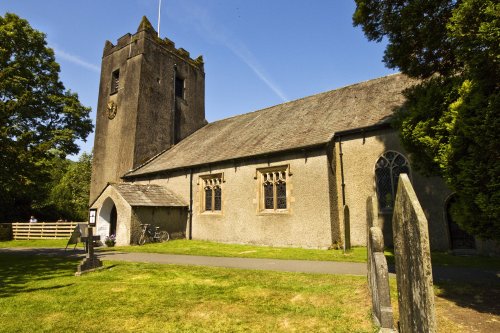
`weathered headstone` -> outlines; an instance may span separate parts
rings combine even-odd
[[[86,272],[89,272],[103,267],[102,262],[95,256],[93,243],[94,241],[93,233],[93,229],[96,225],[97,215],[97,209],[93,208],[89,208],[89,221],[87,231],[87,235],[86,258],[82,262],[77,268],[76,277]]]
[[[393,328],[393,314],[390,297],[389,278],[388,268],[386,259],[384,255],[384,246],[383,233],[379,227],[371,227],[369,230],[369,242],[370,244],[369,259],[371,263],[371,270],[368,277],[372,300],[373,314],[376,324],[382,328],[391,329]]]
[[[346,205],[344,205],[344,252],[350,250],[351,248],[350,229],[350,216],[349,207]]]
[[[76,276],[80,276],[81,274],[95,270],[101,268],[103,265],[101,261],[95,256],[93,242],[93,228],[89,226],[88,230],[87,245],[86,247],[87,251],[85,259],[81,263],[77,268]]]
[[[433,289],[432,271],[427,220],[417,198],[407,174],[400,174],[399,179],[392,224],[393,228],[396,269],[398,292],[400,332],[404,333],[413,332],[422,332],[431,333],[437,331]]]
[[[82,237],[82,234],[80,224],[77,224],[74,229],[69,239],[65,248],[66,251],[68,247],[68,246],[74,244],[74,250]]]
[[[367,265],[368,279],[371,273],[371,264],[370,255],[371,251],[370,246],[370,228],[374,226],[379,226],[377,225],[378,213],[378,203],[375,196],[369,196],[366,201],[366,215],[367,219],[366,223],[367,225],[366,240],[368,257],[367,258]],[[370,283],[368,288],[371,288]]]

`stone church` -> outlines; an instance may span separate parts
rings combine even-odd
[[[115,45],[106,41],[103,54],[96,124],[90,207],[98,209],[97,232],[102,238],[115,233],[118,245],[134,244],[137,240],[141,223],[149,223],[185,238],[230,243],[313,248],[327,248],[334,244],[344,244],[347,230],[352,245],[366,245],[366,197],[377,194],[379,210],[379,221],[386,235],[386,242],[391,243],[391,221],[397,178],[400,173],[408,173],[429,221],[431,248],[435,250],[445,250],[459,246],[474,247],[474,241],[454,231],[446,209],[452,195],[440,179],[423,177],[413,170],[396,132],[389,125],[394,109],[403,104],[402,90],[416,82],[400,74],[390,75],[248,113],[209,123],[205,120],[204,97],[204,63],[202,57],[192,59],[189,53],[166,38],[161,40],[147,19],[143,18],[136,33],[123,35]],[[344,227],[344,216],[349,211],[349,228]]]

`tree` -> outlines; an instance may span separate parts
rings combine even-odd
[[[0,167],[0,220],[4,221],[28,217],[34,203],[43,201],[43,184],[51,179],[50,169],[54,157],[64,158],[68,154],[76,154],[79,150],[76,139],[84,140],[92,130],[92,123],[89,117],[90,108],[85,107],[79,102],[77,94],[67,90],[59,79],[59,66],[55,60],[53,50],[47,47],[44,34],[33,29],[27,21],[7,12],[4,17],[0,17],[0,159],[2,163]]]
[[[436,174],[442,176],[451,189],[456,192],[458,199],[451,211],[460,226],[470,233],[483,238],[500,240],[500,151],[499,122],[500,99],[499,95],[500,59],[499,45],[500,35],[500,3],[492,0],[356,0],[357,7],[353,17],[354,25],[360,25],[369,40],[380,41],[387,37],[388,45],[385,51],[384,61],[389,68],[398,68],[406,75],[420,79],[420,83],[405,91],[406,104],[396,111],[394,126],[399,129],[402,142],[411,154],[412,164],[425,174]]]
[[[86,221],[88,213],[88,206],[90,191],[92,156],[91,154],[83,153],[77,162],[71,162],[65,173],[59,180],[57,184],[52,188],[50,196],[50,203],[54,205],[61,217],[76,221]]]

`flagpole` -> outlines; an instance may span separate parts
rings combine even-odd
[[[160,27],[161,11],[161,0],[159,0],[158,13],[158,37],[160,37]]]

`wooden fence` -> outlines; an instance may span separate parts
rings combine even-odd
[[[45,239],[65,239],[70,237],[75,227],[77,226],[78,222],[48,222],[26,223],[18,223],[12,223],[12,234],[14,240]]]

